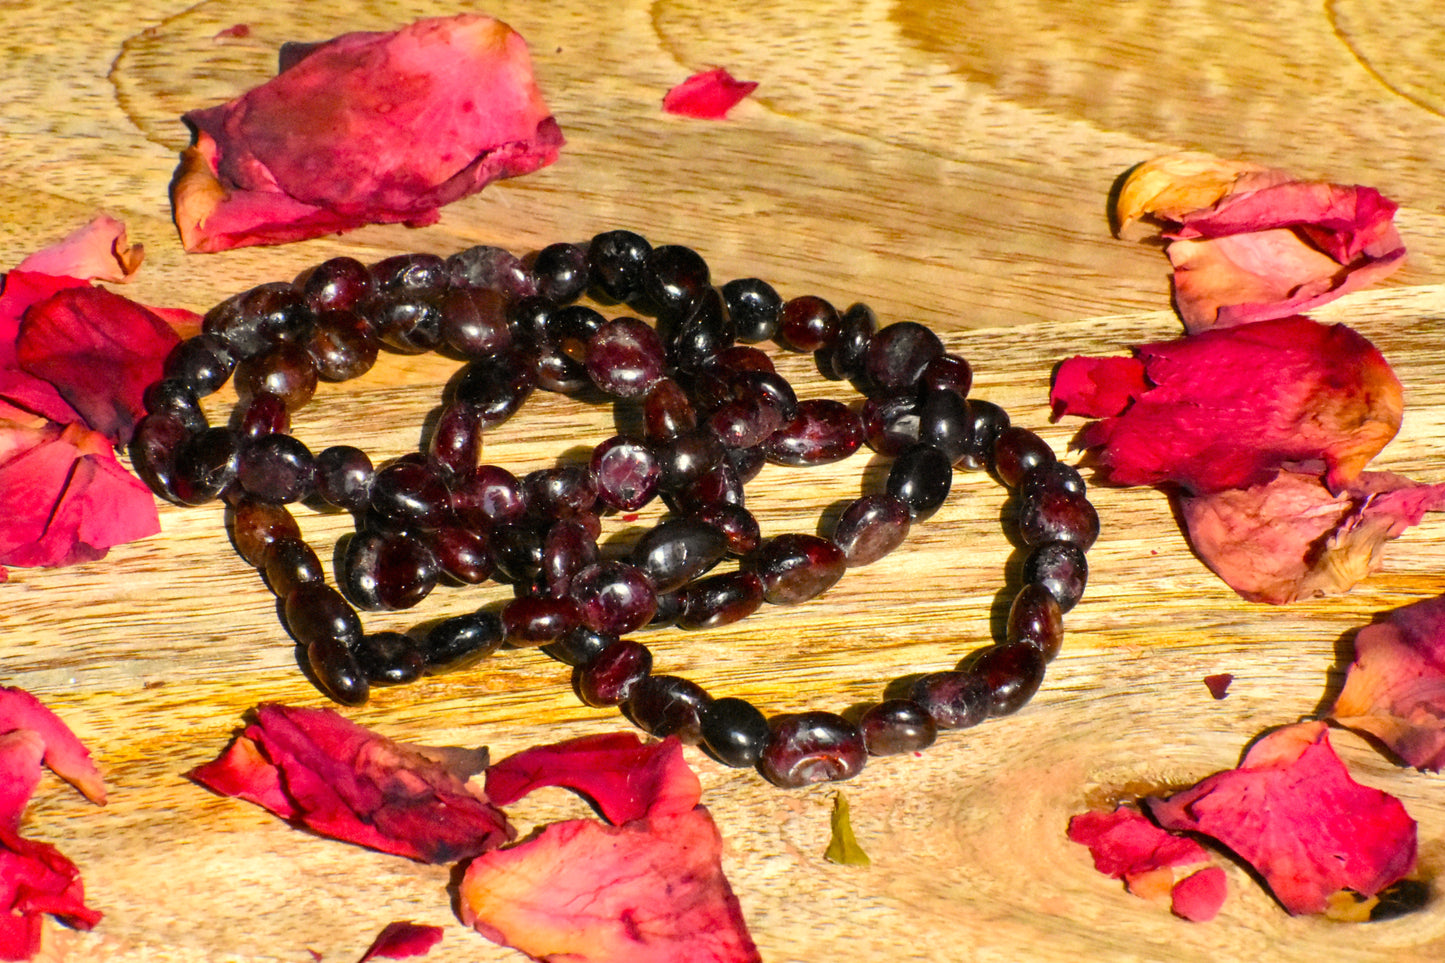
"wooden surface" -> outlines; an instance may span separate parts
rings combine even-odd
[[[1062,451],[1076,425],[1045,425],[1049,370],[1063,358],[1177,335],[1158,249],[1111,239],[1103,210],[1111,182],[1132,164],[1169,149],[1200,149],[1377,187],[1396,200],[1410,263],[1386,284],[1320,313],[1356,325],[1393,360],[1408,393],[1404,430],[1375,464],[1439,482],[1445,419],[1439,328],[1445,313],[1445,77],[1437,51],[1445,8],[1429,0],[1174,4],[1127,0],[906,3],[788,0],[732,6],[690,0],[491,4],[530,41],[542,87],[569,141],[557,165],[452,206],[428,229],[369,228],[341,238],[210,256],[183,255],[170,222],[165,189],[187,135],[179,114],[230,97],[270,76],[278,44],[456,11],[458,4],[383,0],[52,3],[0,6],[0,265],[10,265],[104,209],[126,220],[149,256],[130,296],[203,310],[222,296],[343,252],[364,259],[492,242],[519,252],[621,226],[700,248],[719,277],[757,274],[791,294],[871,302],[882,318],[926,321],[976,364],[977,394],[1000,402]],[[1437,517],[1391,545],[1387,569],[1346,597],[1273,608],[1243,604],[1190,554],[1158,492],[1095,491],[1105,531],[1091,555],[1092,581],[1042,691],[1020,716],[947,737],[921,757],[874,761],[846,790],[869,869],[824,862],[833,786],[786,793],[690,752],[727,843],[725,867],[768,963],[867,960],[1437,961],[1445,955],[1445,901],[1393,922],[1356,926],[1287,917],[1238,865],[1228,867],[1230,897],[1216,922],[1188,925],[1099,875],[1063,832],[1070,814],[1120,796],[1185,784],[1232,765],[1253,735],[1317,711],[1338,685],[1351,631],[1377,612],[1445,592],[1445,540]],[[179,774],[216,754],[245,710],[262,699],[321,704],[297,671],[261,582],[230,550],[217,508],[163,509],[163,533],[90,565],[54,571],[15,570],[0,591],[0,681],[37,692],[94,747],[113,794],[99,810],[46,779],[26,826],[76,859],[103,922],[92,935],[57,932],[55,953],[76,960],[352,960],[394,918],[449,925],[431,960],[520,960],[457,924],[448,903],[448,872],[308,836],[243,803],[211,797]],[[974,475],[900,553],[845,579],[821,601],[767,611],[723,632],[649,635],[659,666],[775,710],[842,706],[877,695],[888,678],[948,667],[996,627],[1010,547],[999,530],[1000,490]],[[375,699],[349,716],[399,738],[435,744],[489,744],[497,755],[555,737],[617,730],[619,717],[577,705],[560,667],[526,651]],[[357,443],[379,456],[412,449],[452,365],[389,356],[365,379],[324,393],[297,421],[307,443]],[[487,457],[520,472],[611,434],[604,413],[548,397],[489,438]],[[861,489],[867,458],[801,475],[769,467],[748,494],[767,533],[813,529],[823,508]],[[1359,779],[1399,796],[1419,823],[1422,878],[1445,872],[1445,777],[1398,770],[1355,737],[1334,740]],[[690,73],[717,64],[761,86],[724,124],[667,117],[660,95]],[[503,597],[496,588],[438,591],[419,612],[369,618],[370,626],[402,627]],[[550,791],[521,813],[525,823],[583,812],[570,796]],[[798,358],[784,367],[807,394],[830,393]],[[1214,702],[1201,679],[1225,671],[1236,676],[1227,700]],[[321,540],[340,533],[337,519],[305,516],[304,529]],[[249,38],[216,42],[216,31],[244,21]]]

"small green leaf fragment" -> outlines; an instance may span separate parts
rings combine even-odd
[[[864,866],[871,865],[871,860],[858,843],[851,825],[849,805],[845,796],[841,792],[834,795],[834,806],[831,818],[832,837],[824,855],[829,861],[840,864]]]

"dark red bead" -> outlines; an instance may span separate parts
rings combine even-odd
[[[1084,551],[1076,544],[1065,542],[1046,542],[1034,547],[1026,557],[1022,567],[1022,576],[1025,582],[1041,584],[1058,600],[1061,610],[1068,613],[1082,597],[1088,578],[1088,566]]]
[[[864,768],[868,755],[862,735],[857,726],[840,716],[830,712],[808,711],[774,718],[770,724],[771,738],[758,759],[758,770],[771,782],[785,788],[796,788],[821,782],[843,780],[854,777]]]
[[[369,323],[353,311],[333,311],[319,313],[315,325],[304,346],[314,363],[320,380],[331,382],[343,382],[363,375],[373,367],[379,354],[380,344]]]
[[[944,355],[943,343],[932,330],[916,322],[904,321],[885,326],[870,338],[865,358],[865,373],[870,387],[887,394],[915,386],[930,363]]]
[[[507,642],[511,647],[530,647],[548,643],[581,624],[581,608],[573,599],[536,596],[522,596],[508,602],[502,607],[501,616]]]
[[[790,299],[782,304],[779,327],[774,339],[783,347],[794,352],[815,352],[830,345],[837,336],[840,320],[837,310],[827,300],[811,295],[805,295]]]
[[[288,410],[296,411],[309,402],[317,387],[319,375],[315,361],[302,345],[286,343],[274,346],[264,353],[245,359],[236,366],[234,381],[237,393],[244,401],[264,392],[281,397]]]
[[[952,466],[950,460],[941,450],[921,442],[902,453],[892,465],[886,483],[886,491],[907,506],[913,520],[926,519],[936,512],[945,502],[951,488],[952,478]]]
[[[338,591],[318,581],[302,583],[284,598],[284,613],[286,626],[299,644],[306,645],[323,638],[336,640],[348,648],[355,645],[362,635],[362,627],[359,617]]]
[[[286,599],[296,590],[303,586],[321,584],[324,580],[324,570],[319,559],[309,545],[299,537],[283,536],[272,540],[262,554],[261,567],[267,584],[278,598]]]
[[[649,675],[637,681],[631,688],[625,710],[629,718],[644,731],[659,738],[675,735],[685,744],[696,745],[702,740],[700,713],[711,700],[707,692],[695,683],[681,677]]]
[[[342,588],[353,602],[364,609],[395,610],[410,608],[426,597],[436,585],[441,570],[431,549],[419,539],[400,534],[362,532],[352,537],[346,546],[340,571]]]
[[[778,536],[765,544],[749,561],[749,568],[762,580],[765,600],[773,604],[797,604],[821,595],[841,578],[846,569],[846,557],[842,549],[829,540],[813,535],[791,533]]]
[[[911,700],[923,707],[939,729],[958,729],[971,727],[984,721],[990,714],[991,691],[983,679],[969,672],[955,670],[928,674],[916,679],[911,692]]]
[[[895,496],[885,493],[878,493],[863,496],[848,505],[839,516],[833,534],[833,541],[845,553],[847,567],[859,567],[873,563],[890,553],[906,540],[911,526],[911,517],[907,505]]]
[[[649,446],[621,436],[616,436],[598,445],[593,451],[589,466],[599,498],[607,506],[623,512],[636,511],[651,501],[659,489],[661,478],[661,466],[655,454]]]
[[[701,578],[677,590],[680,610],[675,623],[683,629],[710,629],[740,621],[755,612],[763,602],[764,595],[763,582],[754,572],[736,571]]]
[[[364,705],[369,697],[370,686],[366,674],[351,649],[336,637],[324,636],[313,641],[305,646],[307,662],[313,678],[319,689],[331,699],[343,705],[352,706]]]
[[[1056,541],[1071,542],[1086,551],[1094,544],[1100,530],[1099,515],[1085,496],[1057,489],[1049,489],[1021,498],[1017,523],[1020,537],[1029,546]]]
[[[680,588],[709,569],[724,557],[728,546],[726,536],[714,526],[693,518],[684,517],[666,519],[642,535],[634,545],[630,557],[633,564],[651,583],[656,593],[668,593]]]
[[[456,526],[444,526],[431,534],[430,541],[433,552],[443,573],[448,577],[464,584],[479,584],[490,576],[493,566],[487,537],[476,531]]]
[[[242,497],[235,500],[227,511],[227,521],[237,553],[249,564],[259,568],[263,567],[265,549],[278,538],[301,538],[301,530],[295,519],[285,506]]]
[[[408,684],[415,681],[423,675],[426,667],[424,658],[418,644],[406,634],[391,631],[364,634],[355,647],[354,654],[357,663],[370,685],[385,686]]]
[[[921,751],[934,743],[938,728],[932,718],[922,706],[910,699],[893,699],[875,705],[864,711],[858,723],[869,755],[879,756]]]
[[[605,648],[587,666],[574,669],[574,688],[583,702],[591,707],[606,707],[619,705],[626,701],[635,685],[650,674],[652,663],[651,653],[645,646],[632,640],[622,639]]]
[[[990,646],[981,651],[968,664],[967,673],[981,681],[989,694],[988,711],[990,716],[1007,715],[1017,711],[1030,700],[1042,683],[1046,662],[1043,652],[1032,644],[1021,643]]]
[[[861,417],[848,406],[833,400],[818,399],[799,402],[795,417],[778,429],[763,442],[762,449],[767,460],[779,464],[798,467],[808,467],[840,461],[854,453],[862,444],[864,433]]]
[[[1000,480],[1015,489],[1030,470],[1056,460],[1052,450],[1039,436],[1025,428],[1011,425],[1002,429],[994,442],[994,466]]]
[[[503,644],[505,635],[502,620],[497,614],[485,610],[445,619],[430,628],[417,645],[427,674],[437,674],[459,670],[470,666],[493,653]]]
[[[595,631],[623,635],[647,625],[656,611],[656,596],[647,576],[637,567],[620,561],[602,561],[590,565],[576,573],[571,580],[569,595],[580,607],[581,621]]]
[[[708,703],[700,712],[702,743],[707,752],[720,762],[731,767],[746,767],[755,765],[771,738],[771,730],[767,720],[757,708],[745,700],[734,697],[723,697]]]
[[[1049,590],[1039,583],[1028,583],[1017,593],[1011,606],[1007,622],[1006,641],[1010,644],[1029,644],[1039,649],[1046,661],[1052,661],[1061,648],[1064,629],[1061,607]]]

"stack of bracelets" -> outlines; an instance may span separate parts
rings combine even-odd
[[[972,369],[925,326],[905,321],[881,327],[864,304],[840,312],[818,296],[783,300],[765,281],[742,278],[714,288],[705,262],[687,246],[653,246],[635,233],[611,230],[585,244],[554,244],[524,261],[497,247],[478,247],[450,256],[400,254],[368,267],[351,258],[329,259],[289,283],[262,284],[211,309],[200,334],[178,345],[145,395],[146,411],[131,442],[132,463],[156,495],[183,506],[223,499],[236,551],[264,575],[314,684],[339,704],[361,705],[374,687],[467,667],[501,647],[535,647],[573,668],[573,688],[590,707],[619,706],[643,731],[699,745],[724,765],[757,767],[772,783],[790,787],[853,776],[871,756],[922,750],[944,729],[964,728],[1017,710],[1032,697],[1062,642],[1062,617],[1082,596],[1098,521],[1078,473],[996,405],[968,397]],[[850,569],[881,559],[946,501],[955,468],[990,471],[1017,496],[1017,534],[1028,550],[1003,641],[974,651],[955,669],[900,681],[905,698],[886,698],[853,718],[818,710],[767,717],[743,698],[715,698],[686,678],[653,674],[650,650],[625,635],[652,625],[700,629],[733,623],[767,604],[795,604],[817,597]],[[291,414],[310,400],[320,381],[344,381],[367,372],[382,349],[411,354],[437,350],[466,363],[450,387],[425,449],[376,468],[362,450],[340,444],[315,454],[289,433]],[[630,406],[639,437],[618,436],[596,445],[589,463],[514,474],[480,462],[482,434],[512,416],[536,388]],[[792,533],[763,540],[743,491],[765,462],[805,467],[844,459],[865,444],[893,461],[883,491],[855,499],[839,515],[830,538]],[[515,597],[500,607],[445,619],[421,633],[364,632],[357,610],[403,610],[421,601],[439,582],[476,584],[490,578],[513,586]],[[850,381],[865,397],[860,411],[832,400],[800,400],[757,343],[770,340],[792,352],[812,352],[824,378]],[[353,513],[357,530],[338,545],[335,589],[287,506],[302,503]],[[621,557],[604,557],[597,541],[604,512],[632,513],[660,495],[670,512]],[[210,426],[199,403],[233,375],[240,404],[228,426]],[[655,326],[574,303],[582,295],[655,317]],[[727,556],[739,559],[736,570],[711,573]]]

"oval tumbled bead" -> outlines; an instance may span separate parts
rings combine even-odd
[[[843,550],[829,540],[816,536],[798,533],[791,533],[776,537],[761,547],[749,561],[750,569],[762,580],[764,600],[773,604],[797,604],[821,595],[841,578],[846,569],[846,557]]]
[[[1006,640],[1009,644],[1027,644],[1039,649],[1045,661],[1052,661],[1062,646],[1064,627],[1061,608],[1057,600],[1046,587],[1038,583],[1031,583],[1024,586],[1015,597],[1007,619]]]
[[[863,737],[857,726],[837,714],[820,711],[809,711],[775,718],[770,724],[771,738],[758,759],[758,770],[771,782],[785,788],[796,788],[820,782],[843,780],[857,775],[864,767],[868,756]]]

